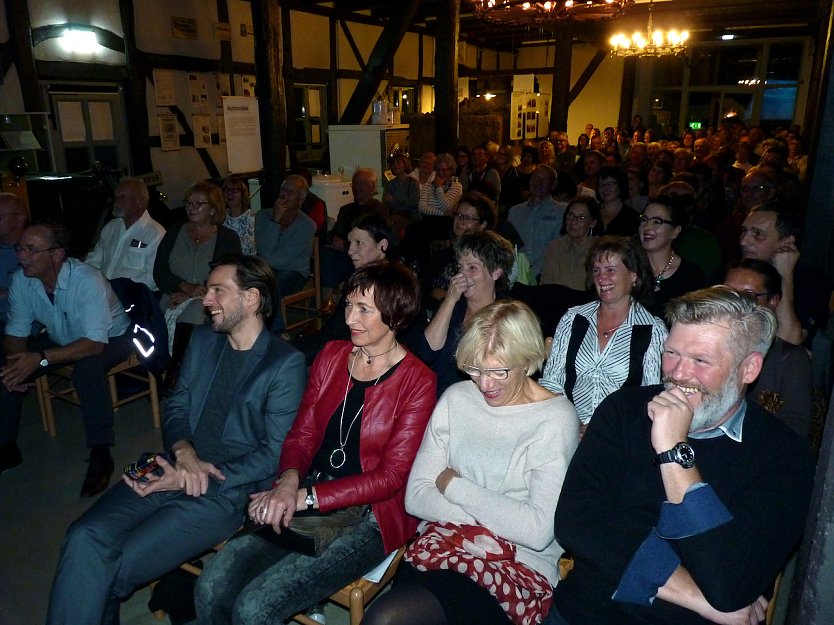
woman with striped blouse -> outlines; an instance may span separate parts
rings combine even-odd
[[[645,252],[635,240],[623,237],[605,236],[597,240],[590,250],[587,263],[588,279],[596,289],[598,300],[581,306],[570,308],[560,321],[554,334],[552,349],[540,383],[553,392],[565,394],[574,404],[582,425],[580,435],[584,431],[596,408],[607,395],[621,387],[657,384],[661,378],[661,354],[667,331],[663,322],[649,313],[638,301],[645,297],[653,283],[651,269]]]

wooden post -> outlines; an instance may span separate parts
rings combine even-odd
[[[127,126],[131,171],[134,175],[153,172],[149,137],[150,135],[146,97],[146,83],[149,72],[149,67],[143,56],[136,48],[134,7],[133,0],[119,0],[119,5],[124,36],[124,50],[126,67],[130,68],[125,81],[125,114],[127,118]]]
[[[556,33],[555,44],[555,54],[553,70],[551,106],[549,125],[549,130],[555,130],[566,131],[570,101],[571,74],[572,60],[572,31],[569,26],[561,27]]]
[[[451,0],[440,4],[437,17],[437,26],[435,46],[435,147],[437,152],[451,152],[456,148],[458,141],[458,45],[460,26],[460,0]]]
[[[618,128],[630,128],[632,117],[632,110],[634,97],[637,65],[637,59],[634,57],[627,57],[624,61],[620,101],[620,108],[618,118]]]
[[[45,107],[40,90],[32,40],[32,33],[30,15],[27,0],[19,1],[5,1],[5,7],[13,60],[15,64],[19,78],[25,110],[31,112],[45,111]]]
[[[285,175],[286,132],[287,116],[283,75],[284,66],[282,60],[282,20],[280,0],[251,0],[252,13],[254,28],[254,41],[256,76],[256,85],[259,107],[264,174],[261,195],[261,206],[269,206],[277,196],[277,191]],[[289,46],[292,42],[286,41],[284,45]]]

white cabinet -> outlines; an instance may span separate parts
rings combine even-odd
[[[409,127],[406,123],[396,125],[329,125],[330,173],[335,176],[341,175],[349,180],[357,167],[366,167],[374,170],[377,176],[377,190],[380,194],[384,180],[383,174],[388,168],[388,157],[395,152],[408,153]]]

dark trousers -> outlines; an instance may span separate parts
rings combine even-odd
[[[106,375],[108,370],[128,357],[133,349],[130,333],[111,339],[101,353],[81,359],[73,363],[73,372],[72,380],[79,396],[84,423],[87,446],[100,445],[110,445],[114,444],[113,411]],[[19,430],[22,409],[23,393],[11,392],[0,384],[0,445],[10,445],[16,443]],[[29,339],[28,348],[32,351],[53,348],[57,345],[44,335]],[[64,365],[60,364],[37,370],[26,382],[33,382],[37,377]],[[0,354],[0,367],[5,366],[5,355]]]
[[[115,625],[118,621],[119,602],[130,595],[136,587],[148,583],[231,536],[242,523],[243,515],[239,492],[211,494],[217,487],[200,497],[190,497],[179,491],[155,493],[143,498],[134,493],[128,486],[120,482],[111,488],[86,512],[70,526],[64,539],[50,597],[47,625]]]

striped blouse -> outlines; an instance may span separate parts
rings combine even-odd
[[[435,185],[432,179],[429,183],[420,183],[420,197],[418,206],[420,214],[431,216],[443,216],[456,209],[459,201],[463,193],[463,189],[461,184],[457,178],[453,177],[441,187]]]
[[[586,317],[590,325],[575,357],[576,381],[573,391],[574,404],[578,415],[583,424],[589,423],[595,409],[607,395],[620,388],[628,376],[632,330],[633,325],[652,325],[650,344],[643,358],[642,385],[658,384],[661,379],[661,356],[664,342],[668,333],[663,321],[651,315],[640,303],[632,302],[626,321],[617,328],[605,348],[600,353],[597,338],[597,311],[600,305],[598,301],[569,309],[561,319],[554,334],[552,350],[539,383],[553,392],[564,394],[566,359],[574,316],[579,315]]]

